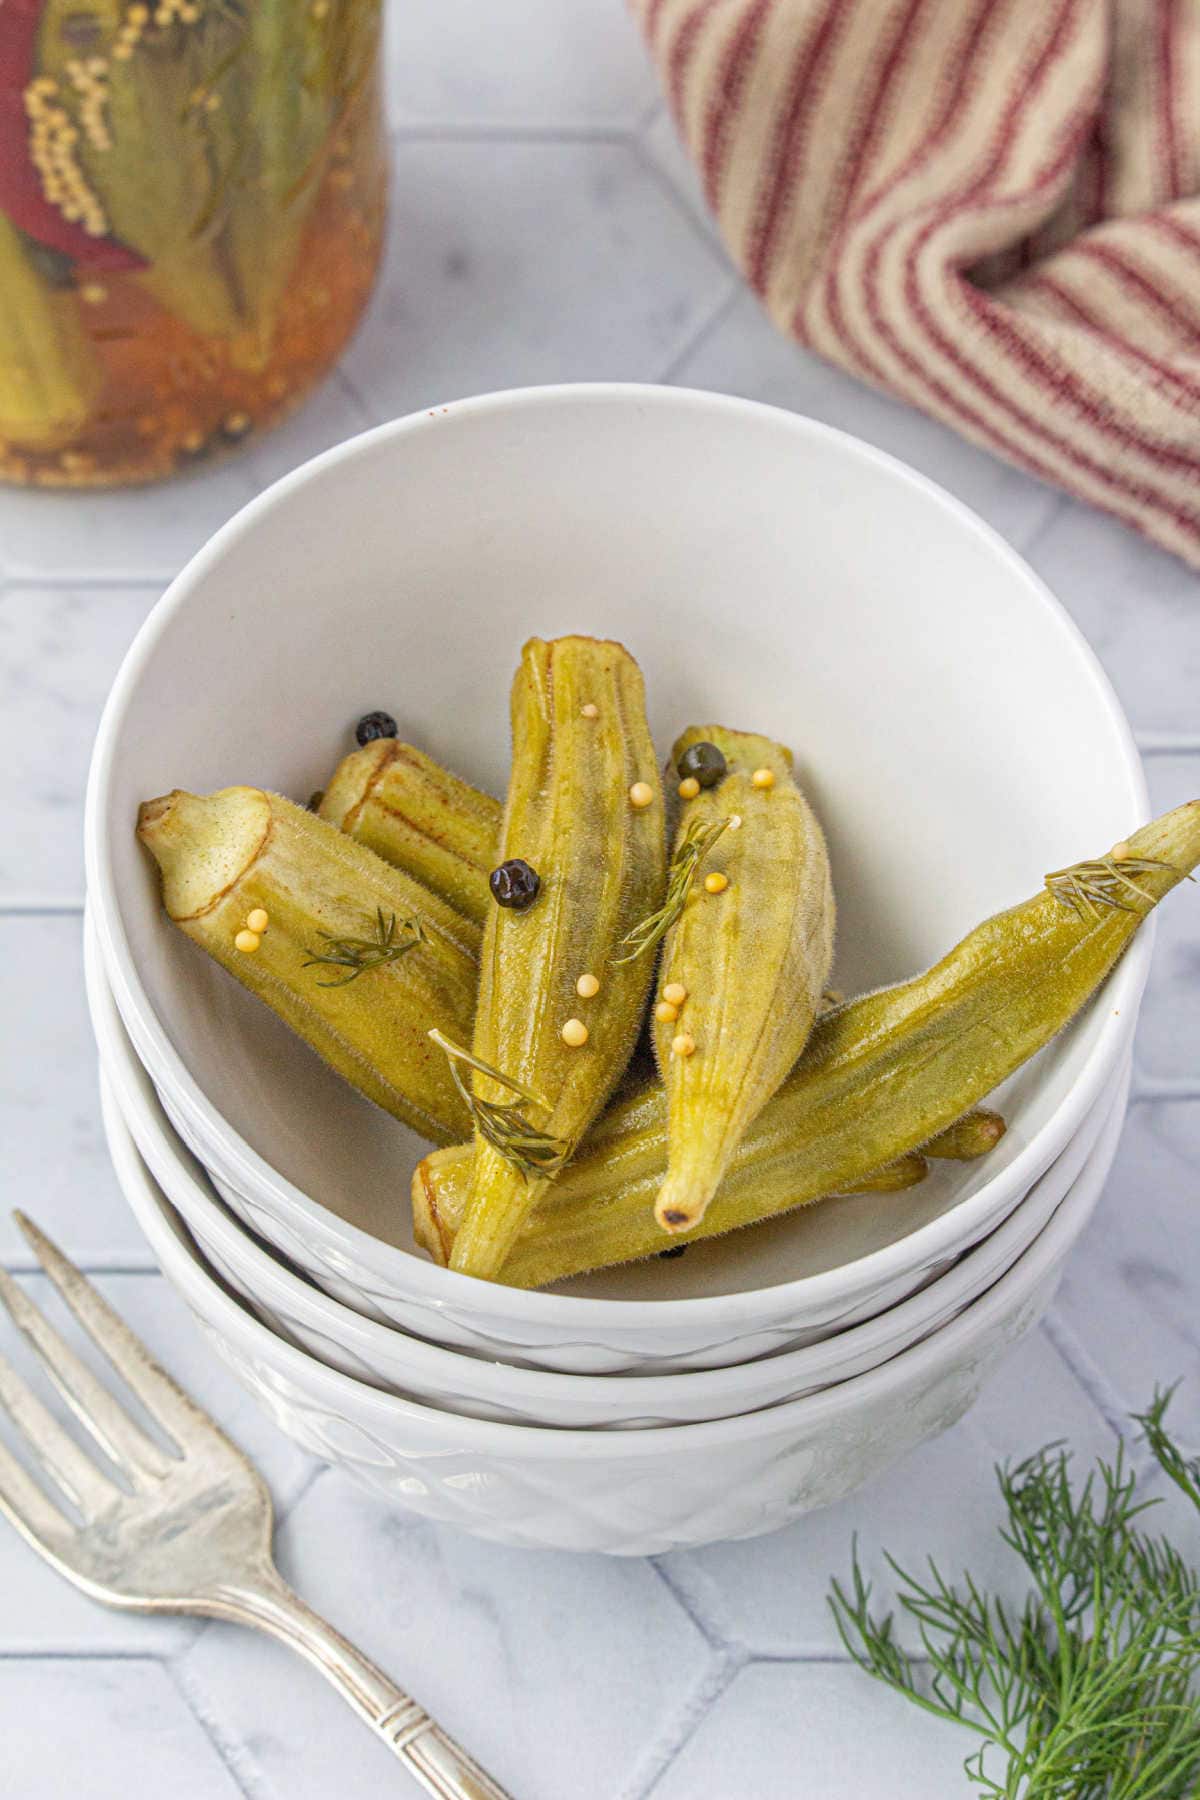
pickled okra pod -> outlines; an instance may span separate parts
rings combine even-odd
[[[0,438],[21,449],[48,449],[67,442],[85,425],[103,387],[103,374],[79,318],[74,291],[55,291],[41,279],[16,228],[0,214]]]
[[[791,752],[764,737],[710,725],[688,729],[675,744],[671,761],[685,776],[679,787],[683,801],[672,871],[697,848],[708,847],[703,870],[696,868],[663,941],[653,1039],[668,1105],[668,1162],[654,1212],[664,1231],[679,1232],[698,1224],[744,1131],[798,1060],[815,1021],[832,961],[835,912],[828,858],[821,828],[793,777]]]
[[[630,1060],[653,973],[649,958],[614,963],[615,948],[634,924],[661,903],[665,877],[665,832],[662,800],[639,668],[622,645],[583,637],[527,642],[512,688],[512,767],[499,854],[503,861],[520,860],[541,882],[532,905],[490,907],[484,933],[477,1012],[472,1047],[476,1134],[470,1193],[451,1261],[458,1271],[494,1279],[558,1159],[564,1159],[603,1106]],[[521,1148],[506,1144],[489,1109],[523,1104],[546,1146],[557,1148],[535,1161],[526,1154],[528,1130],[520,1132]]]
[[[427,1157],[413,1174],[412,1191],[414,1237],[443,1266],[449,1261],[455,1235],[461,1223],[470,1165],[471,1146],[465,1143]],[[909,1152],[827,1198],[842,1198],[857,1194],[904,1192],[927,1179],[930,1159],[973,1160],[992,1151],[1006,1127],[1000,1114],[977,1109],[918,1151]],[[792,1209],[791,1191],[785,1174],[779,1181],[776,1210],[781,1214]],[[526,1223],[525,1234],[538,1236],[545,1213],[537,1213]],[[559,1200],[552,1189],[547,1202],[547,1212],[553,1216]],[[776,1172],[769,1164],[764,1173],[764,1180],[776,1179]],[[563,1210],[577,1203],[567,1198]],[[695,1236],[710,1235],[702,1229]]]
[[[932,969],[914,979],[849,1002],[819,1018],[800,1062],[745,1135],[695,1236],[708,1237],[780,1211],[780,1184],[786,1182],[793,1208],[845,1188],[942,1134],[1065,1026],[1100,986],[1151,909],[1200,862],[1200,801],[1193,801],[1150,823],[1098,859],[1055,872],[1032,898],[982,923]],[[667,1107],[661,1088],[647,1082],[614,1103],[554,1185],[510,1256],[503,1278],[515,1286],[539,1286],[589,1269],[648,1256],[663,1244],[651,1211],[667,1162]],[[457,1147],[428,1157],[414,1181],[465,1180],[463,1151]]]
[[[469,1034],[474,1013],[480,932],[449,905],[303,809],[257,788],[233,787],[206,797],[176,791],[141,807],[137,832],[160,866],[165,910],[187,935],[262,1000],[353,1086],[422,1135],[442,1143],[469,1134],[472,1120],[443,1057],[427,1037],[432,1025],[459,1039]]]
[[[346,756],[329,779],[319,807],[319,815],[393,865],[424,883],[467,917],[482,925],[490,907],[488,875],[497,862],[503,809],[499,802],[469,785],[417,749],[394,738],[381,738]]]

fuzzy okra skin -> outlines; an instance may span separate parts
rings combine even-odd
[[[453,1141],[470,1133],[471,1119],[443,1057],[426,1035],[432,1026],[460,1038],[469,1033],[474,1010],[481,933],[449,905],[300,807],[260,789],[236,786],[205,797],[178,790],[141,806],[137,833],[160,865],[165,910],[183,931],[264,1002],[358,1090],[435,1143]],[[395,920],[395,942],[407,942],[418,925],[421,939],[395,960],[371,960],[357,973],[336,963],[305,964],[333,948],[328,939],[379,940],[379,916]],[[269,921],[255,950],[243,951],[234,942],[255,909],[265,910]]]
[[[947,1133],[968,1110],[1051,1039],[1085,1004],[1118,960],[1149,911],[1200,863],[1200,801],[1192,801],[1138,830],[1112,854],[1060,874],[1028,900],[984,922],[926,974],[849,1002],[820,1017],[798,1066],[748,1130],[696,1235],[705,1237],[755,1222],[780,1210],[779,1180],[787,1176],[791,1208],[842,1191],[871,1171]],[[536,1287],[593,1268],[646,1257],[662,1247],[651,1209],[667,1160],[667,1107],[661,1087],[645,1082],[613,1104],[554,1188],[509,1258],[503,1278],[514,1286]],[[463,1168],[463,1151],[458,1147],[427,1158],[420,1179]]]
[[[320,816],[444,898],[467,918],[483,925],[491,903],[488,876],[497,862],[503,807],[494,798],[475,789],[416,748],[394,739],[381,739],[345,757],[330,778],[319,807]]]
[[[618,643],[576,636],[526,643],[512,689],[512,768],[502,830],[501,858],[521,858],[536,870],[542,882],[535,902],[523,911],[492,904],[485,925],[473,1054],[542,1102],[528,1117],[547,1138],[572,1147],[600,1111],[630,1060],[653,973],[649,958],[618,964],[613,955],[623,935],[661,903],[665,881],[665,815],[639,668]],[[458,1271],[493,1279],[547,1182],[536,1170],[522,1169],[477,1131],[468,1203],[451,1260]],[[514,1094],[477,1073],[473,1091],[484,1102],[511,1103]],[[569,1020],[582,1021],[588,1036],[581,1046],[565,1042],[562,1029]],[[598,978],[598,992],[582,999],[575,984],[584,973]]]
[[[688,729],[673,746],[673,765],[693,744],[713,743],[726,759],[726,776],[682,804],[676,851],[688,835],[729,821],[698,871],[678,919],[666,936],[656,989],[661,1002],[675,985],[687,992],[685,1001],[654,1029],[655,1050],[668,1101],[668,1162],[654,1212],[665,1232],[687,1231],[701,1220],[739,1140],[797,1061],[812,1030],[832,963],[835,911],[827,852],[821,828],[793,777],[791,752],[766,738],[713,725]],[[704,872],[728,880],[720,892],[707,892]]]

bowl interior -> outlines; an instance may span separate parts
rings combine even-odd
[[[795,416],[720,398],[648,389],[563,389],[463,403],[372,433],[288,478],[231,523],[185,571],[140,638],[118,682],[101,734],[90,799],[89,875],[106,962],[126,1020],[166,1039],[167,1056],[151,1072],[215,1113],[283,1178],[368,1233],[410,1251],[406,1182],[420,1143],[357,1096],[162,918],[155,874],[133,837],[138,802],[179,785],[202,791],[245,780],[304,799],[352,744],[351,723],[372,706],[394,711],[404,735],[499,794],[507,778],[507,689],[522,639],[579,630],[626,641],[645,671],[653,730],[663,755],[684,724],[720,718],[788,741],[828,834],[840,911],[836,984],[851,991],[900,978],[933,961],[982,916],[1035,890],[1045,871],[1107,846],[1144,815],[1144,789],[1127,730],[1107,683],[1079,635],[1020,561],[963,508],[877,452]],[[843,1201],[686,1257],[590,1278],[570,1291],[632,1299],[740,1291],[833,1267],[892,1242],[945,1211],[981,1177],[969,1167],[947,1167],[908,1195]],[[1011,1127],[987,1172],[1006,1168],[1048,1122],[1083,1073],[1112,1009],[1102,1001],[1009,1084],[1003,1102]]]

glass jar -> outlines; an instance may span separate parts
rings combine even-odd
[[[334,362],[368,297],[380,251],[387,179],[379,74],[380,0],[0,0],[0,480],[47,486],[111,486],[160,478],[237,443],[284,415]]]

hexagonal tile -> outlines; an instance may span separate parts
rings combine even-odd
[[[83,902],[82,814],[87,769],[99,713],[121,657],[158,594],[154,587],[96,591],[46,588],[0,590],[0,746],[8,776],[4,834],[0,844],[0,904]]]
[[[127,1800],[132,1789],[160,1796],[203,1796],[205,1800],[237,1800],[244,1793],[165,1671],[153,1662],[126,1659],[62,1663],[39,1659],[31,1662],[5,1661],[0,1679],[0,1741],[4,1742],[4,1790],[20,1800],[65,1800],[69,1795],[92,1800]]]
[[[851,1665],[752,1664],[740,1672],[650,1792],[650,1800],[695,1800],[696,1796],[754,1795],[756,1800],[795,1800],[802,1794],[829,1800],[836,1796],[887,1796],[889,1800],[961,1800],[965,1790],[962,1761],[973,1744],[961,1729],[931,1718]]]
[[[0,1089],[9,1112],[0,1172],[0,1258],[11,1266],[30,1267],[29,1251],[9,1218],[12,1207],[26,1208],[82,1265],[153,1266],[151,1255],[117,1187],[100,1126],[95,1047],[83,993],[81,919],[79,915],[0,916],[0,954],[5,970],[5,1030],[0,1033]]]
[[[1136,1052],[1139,1071],[1150,1077],[1200,1081],[1200,1009],[1195,1002],[1200,980],[1200,892],[1188,883],[1172,894],[1156,913],[1157,933],[1154,956],[1139,1023]],[[1157,814],[1200,796],[1200,756],[1155,756],[1146,761],[1153,810]]]
[[[869,387],[793,343],[775,328],[748,289],[670,374],[673,384],[713,389],[775,404],[836,426],[898,456],[966,502],[1019,547],[1059,504],[1055,491],[969,443],[938,422]]]
[[[462,127],[617,128],[635,123],[652,103],[657,85],[640,36],[626,8],[601,0],[507,0],[502,16],[482,12],[475,0],[409,0],[389,17],[386,84],[392,119],[406,125],[438,125]]]
[[[1052,517],[1026,550],[1029,559],[1076,619],[1106,668],[1135,728],[1196,732],[1200,724],[1195,697],[1200,679],[1200,574],[1120,523],[1078,501],[1064,498]]]
[[[300,1592],[421,1700],[520,1800],[612,1800],[643,1748],[669,1720],[679,1691],[695,1682],[709,1657],[706,1645],[648,1566],[637,1561],[510,1551],[394,1512],[333,1472],[321,1478],[288,1519],[279,1542],[281,1567]],[[232,1737],[244,1745],[264,1795],[314,1798],[337,1791],[372,1792],[388,1778],[387,1757],[336,1697],[281,1652],[270,1652],[233,1632],[213,1628],[187,1652],[183,1665],[187,1681]]]
[[[1196,1228],[1197,1188],[1197,1146],[1200,1142],[1200,1102],[1135,1103],[1130,1112],[1114,1168],[1099,1206],[1066,1270],[1054,1311],[1101,1374],[1123,1409],[1143,1409],[1156,1387],[1184,1379],[1172,1415],[1192,1443],[1200,1441],[1200,1381],[1195,1378],[1200,1351],[1200,1319],[1195,1298],[1200,1290],[1200,1235]]]
[[[826,1601],[831,1576],[845,1577],[850,1567],[852,1538],[858,1534],[862,1564],[887,1592],[881,1552],[887,1550],[912,1567],[933,1553],[948,1572],[968,1565],[982,1577],[1010,1590],[1019,1573],[995,1532],[1003,1512],[992,1470],[997,1461],[1026,1454],[1050,1439],[1069,1438],[1081,1459],[1112,1450],[1114,1441],[1044,1335],[1039,1330],[1017,1348],[964,1419],[944,1435],[923,1446],[844,1503],[811,1515],[771,1538],[715,1546],[662,1559],[666,1574],[708,1627],[759,1654],[824,1656],[840,1654],[841,1646]],[[1036,1417],[1030,1418],[1029,1394],[1038,1394]]]
[[[345,359],[345,369],[373,416],[380,419],[462,396],[510,386],[581,379],[655,379],[705,319],[731,279],[708,244],[631,147],[604,142],[399,142],[396,146],[393,223],[384,275],[364,326]]]

